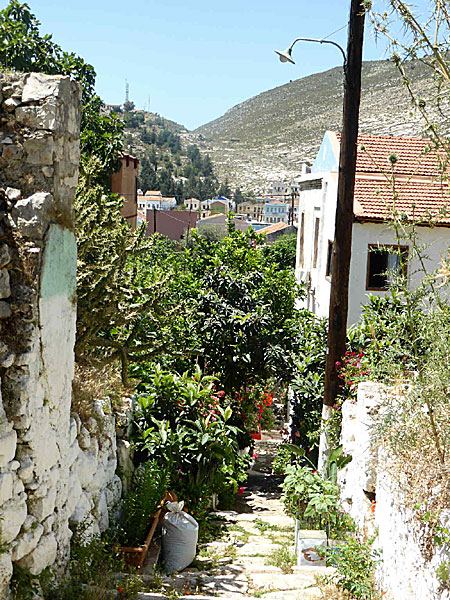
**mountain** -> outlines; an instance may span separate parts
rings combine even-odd
[[[233,188],[238,186],[245,190],[268,191],[269,183],[276,180],[290,180],[300,174],[302,162],[313,160],[326,130],[340,130],[342,118],[343,76],[341,68],[335,68],[328,71],[299,79],[260,94],[228,110],[223,116],[188,133],[180,136],[198,145],[201,151],[210,155],[219,178],[223,180],[227,175]],[[403,135],[421,135],[423,123],[412,108],[408,93],[395,66],[389,61],[373,61],[363,63],[360,121],[360,132],[366,134]],[[429,100],[433,87],[428,73],[420,62],[411,61],[405,69],[413,87],[425,101]],[[447,102],[445,115],[436,115],[449,132],[450,117]]]

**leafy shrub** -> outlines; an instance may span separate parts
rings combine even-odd
[[[370,545],[359,542],[356,537],[352,536],[347,538],[343,544],[337,548],[330,548],[325,551],[328,563],[336,569],[336,573],[327,578],[329,583],[334,582],[349,594],[351,599],[360,600],[371,600],[375,599],[373,574],[375,565],[375,557],[371,550]]]
[[[282,444],[277,448],[277,453],[273,461],[272,465],[272,469],[275,474],[281,475],[286,473],[286,467],[290,464],[292,452],[286,445]]]
[[[301,314],[299,320],[301,339],[301,347],[298,354],[296,377],[292,383],[293,396],[292,400],[293,422],[295,442],[308,452],[312,461],[317,463],[317,447],[319,438],[323,397],[327,331],[325,321],[317,317],[305,309]]]
[[[309,467],[293,464],[286,467],[286,477],[282,485],[284,494],[282,499],[286,513],[290,516],[303,522],[308,526],[314,529],[327,529],[328,533],[333,537],[350,525],[349,519],[340,506],[339,501],[339,489],[335,482],[323,478]]]
[[[199,369],[193,377],[186,373],[179,375],[155,367],[153,371],[148,373],[148,382],[145,386],[146,392],[136,396],[137,408],[135,415],[135,439],[140,452],[141,461],[150,457],[168,468],[171,489],[177,492],[194,514],[203,517],[210,494],[231,490],[236,494],[238,483],[245,480],[249,457],[240,456],[237,438],[239,430],[231,424],[232,410],[223,392],[215,390],[215,378],[203,376]]]

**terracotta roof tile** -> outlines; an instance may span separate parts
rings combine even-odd
[[[290,226],[288,226],[288,225],[283,222],[279,222],[258,230],[258,233],[270,234],[280,230],[282,230]]]
[[[391,173],[391,164],[387,158],[394,153],[397,157],[397,161],[394,165],[394,172],[398,174],[435,177],[439,177],[439,173],[442,169],[440,158],[445,155],[433,149],[431,140],[422,138],[362,135],[358,135],[357,172],[372,173]],[[336,133],[337,138],[340,142],[340,134]]]
[[[432,220],[444,225],[450,225],[450,202],[449,187],[447,183],[442,183],[425,180],[420,181],[405,179],[395,181],[395,196],[390,182],[386,180],[362,178],[358,176],[355,183],[354,206],[355,217],[365,219],[384,220],[392,216],[393,211],[407,215],[408,219],[424,223]],[[449,214],[439,214],[447,209]]]

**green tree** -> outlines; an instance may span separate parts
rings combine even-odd
[[[266,265],[278,265],[278,267],[284,269],[295,268],[296,256],[297,235],[295,234],[280,236],[273,244],[264,246],[262,250]]]
[[[147,157],[143,157],[141,161],[141,168],[139,180],[139,184],[144,193],[149,190],[155,190],[159,189],[159,183],[157,174],[151,162]]]
[[[245,201],[245,197],[242,193],[240,189],[241,188],[236,188],[236,189],[233,195],[233,200],[236,204],[237,205]]]
[[[123,109],[127,114],[135,109],[135,105],[134,102],[128,100],[124,102],[123,107]]]

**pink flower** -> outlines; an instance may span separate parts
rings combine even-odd
[[[253,459],[257,460],[256,459],[258,458],[258,454],[254,453],[252,455]]]
[[[238,495],[241,495],[239,496],[243,495],[244,491],[245,488],[242,486],[241,485],[238,489]]]

